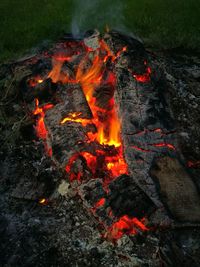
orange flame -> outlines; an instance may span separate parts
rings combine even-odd
[[[93,123],[91,119],[88,119],[80,118],[81,113],[79,112],[73,112],[75,113],[70,113],[69,116],[62,119],[61,124],[63,124],[67,122],[71,122],[80,123],[84,126],[88,126],[86,125],[91,124]]]
[[[69,78],[67,74],[62,73],[62,67],[65,60],[61,60],[61,58],[57,57],[59,58],[54,57],[52,61],[53,67],[48,76],[48,78],[52,78],[50,79],[55,83],[59,82],[66,83],[69,81]]]
[[[85,57],[79,66],[77,71],[76,80],[81,83],[83,91],[85,95],[91,110],[92,110],[94,119],[93,122],[95,122],[98,132],[96,136],[96,140],[101,144],[119,147],[121,144],[119,132],[120,132],[120,121],[117,115],[114,105],[112,109],[109,113],[109,118],[107,122],[101,122],[99,118],[99,111],[96,105],[96,100],[93,96],[96,86],[99,85],[102,79],[103,69],[103,64],[102,60],[99,55],[95,55],[93,62],[90,68],[89,68],[84,73],[84,65],[86,61]],[[107,110],[100,110],[106,114]]]
[[[81,83],[83,91],[89,104],[93,103],[92,102],[92,96],[94,92],[95,86],[99,84],[101,78],[102,62],[100,59],[101,58],[97,55],[95,56],[92,64],[90,68],[87,69],[87,71],[84,71],[84,66],[87,59],[87,55],[86,54],[86,58],[84,58],[82,62],[79,65],[76,76],[76,81]]]

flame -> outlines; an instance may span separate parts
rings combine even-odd
[[[62,70],[62,67],[65,60],[61,60],[61,58],[53,58],[52,62],[53,66],[53,67],[48,76],[48,78],[52,78],[50,79],[55,83],[59,82],[66,83],[69,81],[69,78],[67,74],[63,74],[61,70]]]
[[[116,82],[115,75],[110,71],[107,76],[106,80],[103,81],[103,76],[105,69],[105,64],[108,58],[112,58],[112,61],[116,60],[127,48],[123,47],[116,55],[111,51],[105,42],[101,39],[100,44],[100,49],[103,56],[100,54],[99,50],[95,51],[87,51],[86,55],[83,58],[78,66],[76,74],[76,82],[80,83],[87,100],[90,108],[93,114],[93,118],[89,119],[81,118],[81,113],[77,112],[71,113],[62,119],[61,124],[72,122],[76,123],[80,123],[84,126],[91,124],[95,124],[97,131],[96,133],[90,132],[87,133],[88,141],[89,143],[95,141],[102,145],[117,148],[117,155],[113,157],[107,156],[104,152],[105,161],[107,170],[111,172],[112,176],[116,177],[124,173],[128,173],[128,168],[123,156],[121,139],[120,136],[121,122],[117,113],[117,108],[113,97],[109,102],[109,110],[99,108],[96,102],[96,98],[94,96],[95,89],[103,82],[114,88]],[[66,171],[69,173],[73,163],[80,155],[86,159],[88,167],[95,173],[97,166],[97,159],[99,155],[96,156],[86,152],[83,152],[78,155],[72,156],[66,167]],[[59,62],[54,56],[53,61],[53,68],[49,75],[55,83],[61,79],[62,57]],[[67,77],[65,81],[62,77],[62,82],[70,82]],[[73,175],[69,176],[74,179]],[[87,62],[91,62],[89,66]],[[102,117],[105,119],[102,121]]]
[[[116,147],[120,147],[122,145],[120,137],[121,122],[119,118],[115,109],[114,107],[111,114],[110,122],[109,133],[108,142],[105,144],[112,146],[110,145],[114,145]]]
[[[92,110],[94,119],[93,122],[95,123],[98,133],[97,131],[96,139],[100,144],[113,146],[112,145],[117,147],[121,146],[120,133],[120,121],[117,115],[114,104],[112,105],[112,109],[109,113],[109,121],[101,123],[99,116],[99,110],[96,104],[96,100],[93,96],[95,88],[99,85],[102,79],[103,71],[103,64],[102,60],[98,54],[94,56],[93,62],[91,67],[84,71],[84,66],[87,61],[88,54],[83,60],[80,64],[77,71],[76,78],[77,82],[80,82],[81,85],[91,110]],[[116,78],[110,75],[107,82],[110,83],[114,83]],[[106,113],[108,111],[100,109],[102,113]]]
[[[61,67],[62,69],[63,62],[55,60],[52,61],[53,65],[53,68],[50,73],[49,72],[48,78],[51,78],[54,83],[58,82],[60,77]]]
[[[84,71],[84,67],[85,63],[87,60],[88,55],[86,55],[86,56],[79,65],[76,76],[76,81],[81,83],[83,91],[90,106],[91,105],[93,104],[92,98],[94,91],[95,87],[100,83],[102,66],[102,61],[101,61],[99,56],[97,55],[95,56],[92,64],[91,67]]]
[[[91,124],[93,123],[91,119],[88,119],[80,118],[81,113],[79,112],[73,112],[75,113],[70,113],[68,116],[68,117],[63,118],[61,122],[61,124],[63,124],[67,122],[71,122],[80,123],[84,126],[88,126],[86,125]]]
[[[93,120],[84,119],[77,116],[70,115],[64,118],[61,122],[61,124],[68,122],[75,122],[80,123],[84,126],[93,123],[96,125],[97,130],[97,134],[95,136],[96,141],[103,145],[107,145],[112,146],[119,147],[121,146],[120,133],[120,120],[118,117],[114,103],[112,104],[112,108],[109,112],[109,119],[107,121],[101,122],[99,115],[100,112],[105,114],[109,111],[99,109],[96,104],[96,100],[93,96],[96,87],[100,85],[105,68],[105,63],[110,56],[113,62],[121,55],[121,53],[128,49],[124,46],[116,55],[111,51],[106,43],[101,39],[100,44],[101,51],[103,51],[107,55],[103,58],[101,57],[99,51],[93,52],[89,51],[79,64],[76,75],[76,82],[80,83],[89,105],[93,113]],[[68,76],[63,74],[61,70],[63,65],[63,61],[70,60],[71,56],[67,57],[62,55],[60,56],[54,56],[52,62],[53,67],[51,71],[48,76],[55,83],[59,81],[64,83],[71,82]],[[110,71],[106,82],[112,86],[115,84],[115,79],[114,74]],[[90,67],[86,66],[86,63],[89,59],[89,55],[91,56],[92,53],[93,59]],[[94,141],[94,134],[93,139]]]
[[[113,176],[116,177],[122,174],[128,174],[128,170],[127,165],[124,159],[122,151],[120,151],[120,152],[116,157],[112,156],[114,157],[106,157],[106,163],[107,169],[111,171]]]

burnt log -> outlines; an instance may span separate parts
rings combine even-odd
[[[158,91],[155,85],[151,80],[150,75],[146,81],[138,81],[136,76],[132,73],[133,68],[135,73],[140,73],[143,68],[145,78],[147,66],[146,67],[147,56],[142,44],[136,41],[136,47],[140,52],[138,56],[138,60],[134,61],[135,55],[135,50],[133,49],[128,50],[125,55],[123,53],[118,59],[114,70],[117,80],[117,84],[114,97],[118,108],[118,112],[122,122],[121,127],[122,136],[124,147],[124,154],[132,176],[135,178],[135,182],[139,184],[158,206],[162,205],[159,200],[154,183],[149,174],[150,169],[155,156],[161,155],[163,153],[174,153],[165,144],[167,144],[165,133],[174,131],[172,120],[170,117],[166,103],[159,97]],[[109,37],[106,40],[110,47],[114,47],[116,36],[116,34],[111,32]],[[172,148],[174,148],[174,139],[171,139]],[[131,42],[130,43],[134,43],[134,38]]]
[[[73,122],[61,124],[62,120],[66,117],[73,113],[79,113],[79,118],[92,119],[92,114],[82,90],[79,85],[61,85],[62,91],[60,87],[60,94],[58,97],[59,101],[54,107],[46,112],[45,117],[45,124],[47,128],[48,134],[48,146],[52,148],[53,154],[52,156],[54,161],[62,168],[66,166],[70,158],[75,152],[80,150],[81,144],[87,143],[87,127],[82,127],[81,123],[77,123]]]
[[[101,83],[94,83],[93,98],[95,102],[94,109],[98,109],[96,117],[93,116],[90,104],[87,100],[83,89],[100,76],[100,70],[97,76],[93,75],[93,61],[101,46],[96,47],[99,36],[86,37],[85,44],[89,48],[93,47],[90,56],[82,54],[82,59],[79,65],[81,72],[78,76],[72,73],[77,70],[76,60],[71,62],[71,77],[75,77],[80,83],[71,82],[66,79],[64,83],[57,83],[57,91],[54,97],[54,106],[45,112],[44,121],[48,134],[46,141],[52,152],[51,157],[58,167],[67,172],[67,176],[72,186],[82,199],[85,206],[108,228],[124,216],[140,219],[149,215],[154,211],[156,206],[163,208],[163,203],[170,209],[171,202],[165,203],[159,195],[156,185],[151,173],[152,167],[157,159],[166,156],[171,158],[178,157],[174,122],[170,110],[165,93],[156,83],[153,71],[148,62],[147,54],[143,46],[139,41],[116,32],[109,32],[104,37],[104,41],[107,47],[100,57],[105,64],[101,63]],[[128,171],[120,172],[115,176],[107,166],[106,158],[119,156],[117,147],[97,141],[94,134],[98,132],[98,123],[104,123],[105,128],[104,135],[109,129],[110,117],[114,109],[117,109],[121,122],[121,135],[124,158],[128,166]],[[81,78],[84,74],[92,77],[86,83],[83,82]],[[65,64],[60,71],[65,76],[68,71]],[[108,61],[106,63],[103,53],[107,54]],[[89,134],[94,136],[90,139]],[[88,71],[92,70],[92,74]]]
[[[151,169],[154,165],[154,161],[158,161],[159,169],[156,173],[156,177],[158,178],[163,195],[167,195],[167,201],[163,201],[167,206],[174,218],[184,221],[199,221],[199,197],[195,185],[190,177],[186,173],[183,166],[179,164],[175,158],[179,157],[176,138],[174,121],[170,112],[169,104],[166,100],[166,92],[156,84],[154,74],[148,65],[148,58],[142,44],[136,41],[137,47],[140,46],[139,58],[145,61],[134,61],[134,50],[128,50],[125,55],[123,54],[119,57],[114,69],[117,80],[117,85],[114,97],[118,107],[118,112],[122,120],[121,128],[124,147],[124,154],[129,167],[130,172],[135,181],[158,206],[162,206],[160,199],[163,200],[159,195],[155,181],[152,177],[151,173]],[[112,49],[115,45],[116,33],[111,32],[105,39]],[[134,73],[141,73],[142,68],[145,70],[142,76],[139,76]],[[166,161],[161,158],[164,156],[171,160]],[[134,39],[128,42],[133,43]]]
[[[155,207],[152,202],[150,198],[148,198],[146,194],[142,191],[134,181],[133,178],[127,175],[122,175],[119,177],[109,185],[110,191],[108,197],[108,201],[109,205],[112,209],[113,213],[116,217],[120,217],[126,215],[130,217],[136,217],[140,219],[151,214],[153,211]]]

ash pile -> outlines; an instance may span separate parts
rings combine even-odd
[[[177,133],[177,123],[171,108],[170,94],[163,85],[164,74],[151,58],[138,40],[115,31],[106,32],[103,36],[97,31],[88,31],[83,39],[74,39],[72,35],[67,35],[50,49],[41,52],[10,65],[9,72],[18,71],[17,77],[12,77],[17,87],[16,102],[21,103],[23,109],[18,108],[19,116],[26,118],[14,127],[19,127],[21,144],[18,149],[12,149],[5,158],[5,150],[2,154],[2,177],[12,177],[16,171],[17,178],[14,184],[8,179],[3,181],[4,188],[8,188],[7,193],[2,199],[2,204],[6,199],[10,204],[17,200],[16,210],[23,206],[23,219],[15,212],[12,223],[9,223],[12,211],[3,203],[2,224],[2,231],[8,230],[4,235],[5,245],[2,251],[6,248],[9,235],[18,240],[21,248],[23,237],[29,228],[40,227],[42,244],[50,243],[40,252],[39,240],[29,233],[26,242],[35,245],[35,255],[31,257],[31,248],[14,251],[12,246],[2,258],[6,266],[49,266],[53,261],[52,266],[63,266],[63,262],[68,265],[87,266],[160,266],[161,262],[166,266],[177,266],[184,263],[179,255],[184,255],[187,264],[199,265],[195,257],[191,257],[183,249],[188,237],[184,230],[190,228],[190,236],[198,229],[200,218],[200,198],[198,189],[187,169]],[[49,262],[45,261],[51,250],[55,253]],[[18,174],[17,168],[22,159],[23,164]],[[21,232],[22,239],[17,237],[16,229]],[[65,241],[66,231],[72,231]],[[57,222],[59,229],[52,233]],[[52,223],[46,223],[49,215]],[[14,164],[12,168],[8,169],[13,160]],[[35,263],[41,256],[41,263]],[[47,240],[43,237],[47,231]],[[12,234],[12,226],[16,231]],[[24,226],[29,221],[29,227]],[[179,245],[174,242],[177,238]],[[56,244],[52,249],[52,242]],[[30,154],[23,158],[24,154]],[[5,209],[10,211],[6,214]]]

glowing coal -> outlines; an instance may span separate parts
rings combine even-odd
[[[128,76],[127,81],[133,81],[145,86],[151,84],[152,71],[147,62],[145,51],[138,41],[113,32],[110,36],[108,32],[103,39],[96,31],[94,35],[90,35],[84,40],[66,41],[61,51],[55,51],[52,57],[52,69],[43,78],[33,77],[32,87],[37,87],[41,80],[50,79],[57,87],[52,103],[39,104],[39,99],[35,100],[36,106],[33,113],[36,118],[36,128],[37,136],[43,140],[47,152],[58,166],[64,169],[71,184],[76,190],[88,208],[105,228],[107,232],[106,236],[112,239],[117,239],[126,234],[130,235],[149,230],[145,223],[145,219],[155,208],[153,202],[138,185],[133,178],[134,174],[144,161],[144,156],[133,153],[134,169],[130,160],[133,151],[140,152],[152,160],[155,154],[166,150],[175,151],[175,146],[167,140],[169,131],[159,125],[150,128],[148,124],[149,116],[145,122],[147,128],[137,126],[134,133],[130,133],[129,129],[131,121],[129,115],[125,119],[121,111],[123,104],[128,97],[135,93],[135,89],[120,88],[121,83],[125,85],[123,78]],[[143,104],[139,104],[137,117],[143,112],[141,108]],[[138,177],[144,174],[148,171],[145,166]],[[124,110],[133,104],[130,100]],[[136,62],[131,69],[131,62]],[[148,94],[148,90],[142,94]]]

